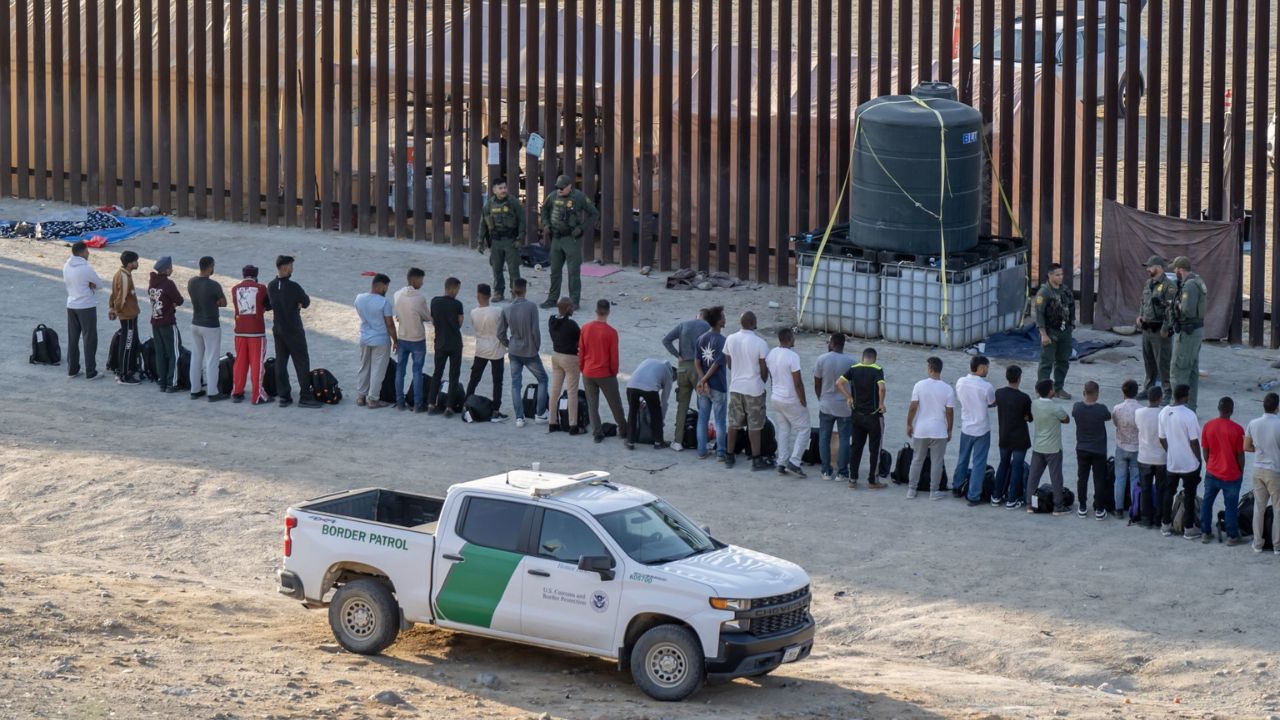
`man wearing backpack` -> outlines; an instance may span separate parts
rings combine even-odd
[[[1234,409],[1234,400],[1229,397],[1222,397],[1218,402],[1219,417],[1205,424],[1202,433],[1205,469],[1205,485],[1200,517],[1201,541],[1206,544],[1211,542],[1213,534],[1213,509],[1217,496],[1221,491],[1225,507],[1225,527],[1228,545],[1233,546],[1241,544],[1237,517],[1244,462],[1244,429],[1231,419]]]
[[[188,281],[188,295],[192,304],[192,323],[193,349],[189,370],[191,399],[198,399],[207,395],[210,402],[224,401],[228,397],[217,392],[218,366],[220,358],[221,329],[218,314],[220,308],[228,306],[222,286],[211,278],[215,268],[214,258],[205,256],[199,259],[199,274]],[[204,378],[203,384],[208,390],[202,389],[201,374]]]
[[[1263,552],[1265,545],[1265,518],[1268,502],[1276,509],[1275,513],[1280,515],[1280,416],[1276,415],[1280,407],[1280,395],[1269,393],[1263,399],[1264,414],[1250,422],[1247,428],[1244,446],[1246,451],[1255,454],[1253,476],[1254,507],[1253,520],[1253,550],[1257,553]],[[1280,519],[1273,520],[1272,541],[1275,554],[1280,557]]]
[[[1171,507],[1173,491],[1181,482],[1186,511],[1190,511],[1196,497],[1196,491],[1200,481],[1200,470],[1202,463],[1199,423],[1195,413],[1187,405],[1190,394],[1190,386],[1184,383],[1175,386],[1172,403],[1161,411],[1159,418],[1159,435],[1161,443],[1167,454],[1167,470],[1171,487],[1167,497],[1162,497],[1162,504]],[[1186,539],[1197,539],[1202,535],[1189,515],[1182,535]],[[1162,534],[1172,535],[1171,527]]]
[[[267,396],[263,388],[263,366],[265,359],[265,312],[271,309],[266,286],[258,282],[259,269],[253,265],[247,265],[242,268],[242,282],[233,287],[231,293],[234,304],[235,357],[232,396],[232,402],[239,403],[243,401],[247,381],[251,380],[252,397],[251,404],[258,405],[267,403]]]
[[[157,380],[161,393],[178,393],[176,376],[180,345],[176,337],[176,307],[182,305],[184,300],[171,278],[172,270],[172,260],[170,256],[164,256],[158,259],[150,276],[148,294],[152,310],[151,321]]]
[[[79,376],[81,363],[80,344],[83,339],[85,377],[89,380],[99,379],[100,375],[96,368],[97,332],[96,328],[97,306],[96,291],[105,284],[88,262],[89,254],[87,244],[78,240],[72,246],[72,255],[63,266],[63,278],[67,290],[68,346],[68,377]]]
[[[140,313],[133,279],[131,273],[138,268],[138,255],[135,251],[127,250],[121,253],[121,267],[113,277],[111,294],[109,302],[109,319],[119,320],[121,328],[121,339],[118,350],[116,380],[117,384],[138,385],[140,381],[135,372],[139,340],[137,329],[137,319]]]
[[[281,255],[276,258],[277,276],[268,286],[268,296],[273,315],[273,335],[276,351],[275,365],[278,402],[280,408],[289,407],[293,401],[288,376],[288,367],[292,359],[299,386],[299,408],[319,408],[323,405],[315,399],[312,391],[310,365],[306,336],[300,311],[310,306],[310,299],[301,286],[292,279],[294,260],[292,256]]]

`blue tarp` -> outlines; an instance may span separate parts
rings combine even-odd
[[[119,217],[122,227],[87,232],[80,236],[60,238],[68,242],[74,242],[78,240],[87,240],[96,235],[105,238],[108,245],[149,232],[169,227],[173,224],[169,218],[164,216],[142,217],[135,218]]]
[[[1029,324],[1020,329],[997,334],[986,339],[982,351],[987,357],[1023,361],[1038,361],[1041,353],[1041,346],[1038,328],[1035,324]],[[1078,360],[1104,349],[1120,345],[1121,341],[1081,341],[1073,339],[1072,361]]]

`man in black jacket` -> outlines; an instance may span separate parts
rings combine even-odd
[[[310,367],[305,333],[302,322],[300,311],[310,305],[310,299],[301,286],[292,280],[294,257],[282,255],[276,258],[277,276],[268,286],[268,297],[273,313],[273,334],[276,350],[275,366],[277,391],[280,407],[287,407],[292,404],[291,389],[288,377],[288,365],[291,358],[299,383],[299,407],[316,408],[323,406],[313,397],[310,381]]]

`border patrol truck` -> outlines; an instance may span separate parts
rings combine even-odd
[[[393,643],[399,632],[421,622],[471,634],[618,661],[645,693],[659,700],[684,700],[708,681],[761,676],[810,654],[815,630],[809,576],[793,563],[719,541],[660,498],[642,490],[614,482],[601,470],[568,475],[531,471],[515,471],[451,486],[445,499],[375,488],[328,494],[286,510],[283,566],[278,573],[279,592],[312,608],[326,608],[335,639],[350,652],[375,655]]]

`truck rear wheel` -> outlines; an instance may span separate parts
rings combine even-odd
[[[329,621],[335,637],[344,648],[354,653],[370,655],[377,654],[394,642],[399,632],[400,622],[398,605],[389,589],[382,583],[374,579],[362,578],[342,585],[335,594],[329,608]]]
[[[697,638],[689,629],[678,625],[668,624],[652,628],[643,634],[633,647],[630,656],[630,666],[635,684],[649,696],[661,701],[681,701],[694,694],[702,685],[705,679],[705,664],[702,650]]]

